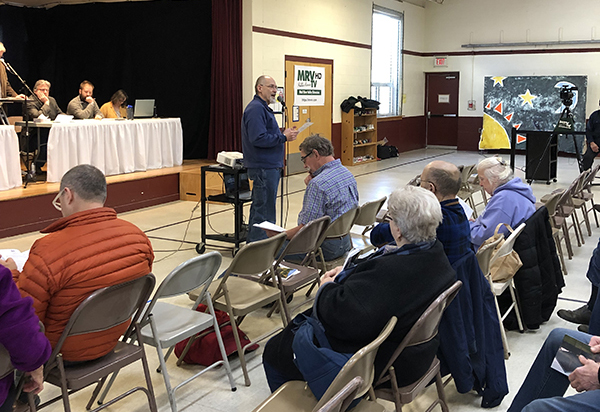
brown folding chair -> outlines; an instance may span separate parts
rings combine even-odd
[[[280,314],[285,327],[290,318],[287,312],[287,306],[283,305],[283,293],[277,286],[275,271],[275,257],[285,240],[287,234],[281,233],[270,238],[250,243],[241,248],[222,277],[212,282],[209,288],[213,301],[214,308],[227,312],[232,323],[233,331],[240,325],[244,318],[250,313],[272,303],[278,303],[283,309]],[[251,385],[244,354],[246,349],[254,344],[271,336],[282,328],[276,328],[242,347],[238,334],[233,332],[246,386]],[[195,302],[202,291],[197,289],[187,294]],[[258,282],[248,278],[258,274],[262,275],[262,281]],[[265,283],[270,277],[270,284]]]
[[[361,254],[376,248],[372,245],[371,245],[369,240],[365,235],[374,228],[377,220],[377,216],[387,199],[387,197],[385,196],[372,202],[367,202],[361,206],[358,215],[355,220],[354,225],[363,226],[365,227],[360,235],[351,233],[354,247],[362,248]],[[355,243],[356,240],[358,244]]]
[[[357,207],[352,209],[351,209],[339,217],[330,224],[324,236],[324,241],[330,239],[339,239],[349,234],[352,227],[361,208]],[[322,250],[320,247],[316,257],[320,260],[321,267],[324,272],[343,263],[345,256],[329,261],[325,261]]]
[[[413,401],[421,391],[425,389],[434,378],[435,380],[438,397],[427,410],[431,411],[434,406],[439,404],[444,412],[448,412],[441,375],[439,359],[435,357],[426,373],[417,382],[405,387],[398,387],[393,364],[405,348],[421,344],[432,340],[437,336],[439,324],[446,308],[457,294],[462,285],[462,281],[457,281],[434,300],[411,328],[390,359],[374,385],[374,395],[379,398],[394,402],[397,412],[401,412],[402,406]],[[381,387],[381,385],[388,382],[392,383],[390,388]]]
[[[316,259],[316,255],[323,240],[326,231],[330,223],[330,216],[324,216],[303,226],[289,242],[278,259],[275,265],[278,285],[286,297],[283,301],[283,305],[287,306],[286,311],[291,316],[292,310],[312,300],[310,295],[314,287],[319,285],[320,277],[323,273],[320,269]],[[297,291],[308,286],[310,286],[306,293],[306,299],[302,302],[291,307],[287,304],[287,299]],[[305,255],[303,259],[298,263],[284,259],[294,255]],[[274,305],[267,315],[269,317],[278,308]],[[292,276],[287,276],[291,271],[295,271]]]
[[[316,412],[327,403],[353,379],[358,376],[364,381],[356,392],[355,398],[350,399],[350,401],[358,397],[362,397],[370,391],[375,372],[374,363],[379,346],[387,339],[393,330],[397,321],[397,317],[392,317],[375,340],[355,353],[346,363],[323,395],[321,399],[317,400],[305,381],[288,381],[279,388],[252,412]],[[352,411],[360,412],[367,411],[384,411],[383,407],[372,400],[362,399]]]
[[[141,341],[138,337],[140,330],[138,322],[142,314],[143,309],[155,285],[155,279],[152,273],[137,279],[97,290],[82,302],[72,315],[56,345],[45,367],[44,374],[45,381],[61,388],[61,394],[39,406],[40,409],[53,403],[62,398],[65,412],[71,412],[69,395],[95,383],[97,385],[86,407],[89,410],[109,375],[136,361],[141,360],[147,387],[134,387],[93,410],[98,411],[107,407],[139,390],[146,394],[151,412],[156,412],[157,408],[153,389],[143,345],[135,345],[135,341]],[[69,366],[65,365],[61,351],[63,344],[68,337],[107,330],[131,319],[131,323],[122,340],[118,342],[113,350],[101,358]]]

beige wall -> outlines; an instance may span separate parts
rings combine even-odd
[[[372,2],[363,0],[305,0],[300,2],[289,0],[244,0],[244,105],[252,98],[254,80],[262,74],[268,74],[274,77],[279,85],[284,84],[284,63],[285,55],[330,59],[334,60],[333,105],[333,122],[341,122],[341,111],[339,106],[344,99],[351,95],[370,96],[370,50],[361,48],[252,32],[252,25],[261,27],[364,44],[371,44],[371,18]],[[405,13],[406,28],[404,33],[412,33],[406,43],[414,47],[422,48],[424,14],[426,9],[393,0],[379,0],[375,3]],[[407,88],[407,111],[416,111],[411,105],[419,106],[422,114],[422,80],[419,85],[411,81],[404,84]],[[423,77],[418,58],[409,58],[406,62],[406,72]],[[420,97],[408,98],[419,93]],[[247,18],[251,18],[251,24],[248,24]]]

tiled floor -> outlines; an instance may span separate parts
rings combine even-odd
[[[154,272],[159,282],[178,264],[196,255],[193,244],[180,243],[176,240],[200,241],[199,211],[194,203],[180,201],[139,211],[121,214],[121,217],[136,224],[151,237],[156,256]],[[232,364],[238,389],[235,393],[230,391],[224,370],[212,371],[180,389],[177,396],[179,411],[240,411],[252,411],[269,393],[261,363],[262,344],[256,354],[250,355],[249,366],[252,385],[245,388],[238,359],[233,359]],[[402,154],[397,158],[350,168],[358,183],[361,203],[385,196],[417,175],[430,160],[439,159],[459,164],[475,164],[484,157],[476,152],[460,152],[444,149],[425,149]],[[506,363],[510,392],[496,411],[505,411],[519,387],[546,335],[555,327],[576,327],[554,316],[537,331],[507,332],[512,355]],[[585,236],[586,244],[574,250],[575,256],[566,263],[569,274],[566,278],[566,285],[556,308],[577,308],[588,298],[590,287],[585,275],[589,258],[600,234],[600,229],[593,226],[593,237]],[[304,186],[302,174],[288,178],[287,196],[284,205],[287,222],[284,226],[293,227],[301,206]],[[566,188],[578,174],[574,158],[560,158],[558,165],[558,182],[548,185],[541,183],[533,183],[534,194],[539,197],[557,188]],[[451,411],[466,412],[480,409],[480,398],[474,393],[458,394],[452,382],[445,388]],[[253,338],[280,325],[279,317],[267,319],[264,312],[259,312],[245,319],[241,328]],[[209,205],[209,222],[214,231],[233,232],[233,210],[228,206]],[[159,409],[162,412],[170,411],[162,376],[155,372],[158,362],[155,348],[146,346]],[[138,365],[127,367],[119,376],[111,394],[143,382],[141,369]],[[26,251],[41,234],[35,233],[0,240],[0,248],[16,248]],[[108,409],[115,411],[147,411],[144,396],[140,393]],[[174,384],[182,381],[199,367],[191,365],[177,368],[172,357],[168,362]],[[71,397],[74,410],[83,410],[91,391],[87,389]],[[430,394],[426,393],[404,409],[409,412],[425,410]],[[42,395],[43,399],[59,393],[58,389],[47,385]],[[191,306],[192,302],[184,296],[172,301],[183,306]],[[223,270],[231,260],[231,251],[223,250]],[[61,403],[46,408],[50,411],[62,411]],[[524,159],[517,156],[517,167],[523,167]],[[392,404],[385,403],[387,410],[393,410]],[[516,170],[516,176],[525,177],[521,171]],[[169,238],[177,241],[168,241],[156,238]]]

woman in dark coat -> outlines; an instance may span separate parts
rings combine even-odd
[[[448,261],[441,244],[436,239],[436,229],[442,220],[440,204],[432,193],[419,187],[408,186],[392,192],[388,201],[388,214],[391,220],[390,227],[397,246],[386,246],[373,255],[342,271],[341,266],[324,274],[311,313],[322,323],[327,337],[333,349],[341,353],[354,353],[375,339],[392,316],[396,316],[398,321],[392,333],[379,349],[375,363],[377,377],[399,344],[426,308],[446,289],[454,283],[455,274]],[[263,357],[263,362],[270,388],[273,392],[282,384],[290,380],[304,380],[293,361],[292,343],[294,336],[292,323],[267,343]],[[437,351],[439,341],[435,340],[406,349],[394,364],[399,385],[408,385],[417,380],[429,367]]]

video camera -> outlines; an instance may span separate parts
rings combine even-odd
[[[575,91],[579,89],[575,86],[571,86],[563,85],[559,91],[560,97],[564,106],[568,108],[573,104],[573,97],[574,95],[573,91]]]

